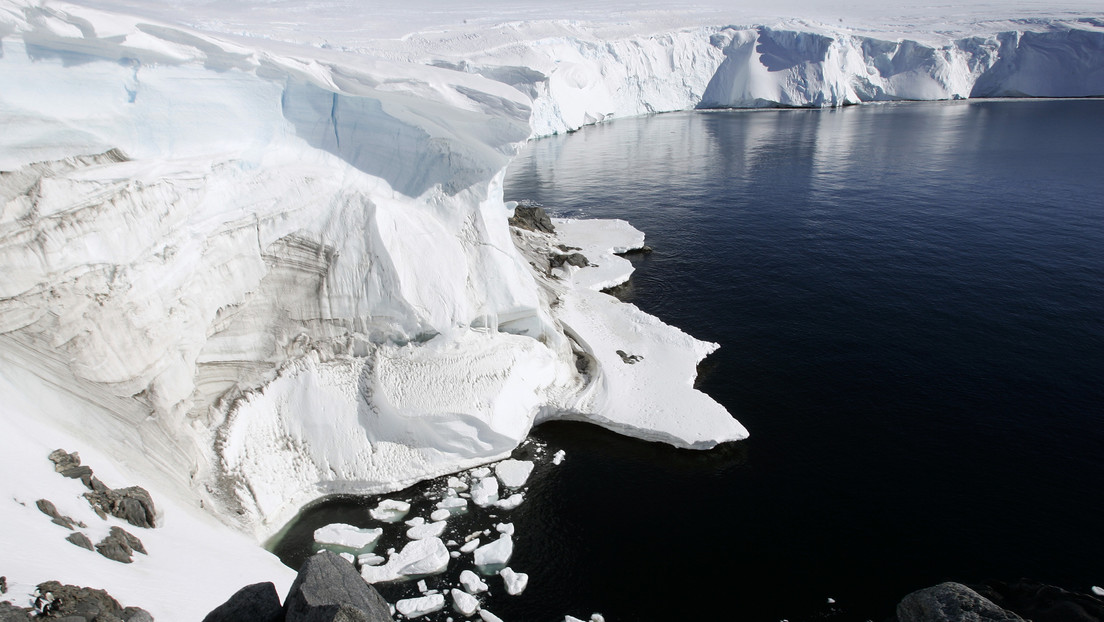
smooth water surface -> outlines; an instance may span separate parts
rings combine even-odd
[[[945,580],[972,582],[1028,577],[1084,592],[1104,578],[1104,100],[873,105],[845,109],[683,113],[619,121],[533,142],[507,175],[506,199],[538,202],[555,215],[623,218],[647,233],[653,254],[633,257],[638,272],[623,295],[645,310],[722,348],[703,363],[700,385],[751,430],[751,439],[709,452],[692,452],[631,440],[582,424],[542,425],[535,438],[568,454],[561,467],[538,469],[526,503],[512,516],[517,532],[514,568],[530,573],[530,588],[518,598],[495,593],[486,605],[507,622],[554,620],[600,612],[609,620],[884,620],[904,593]]]

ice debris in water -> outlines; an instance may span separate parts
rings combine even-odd
[[[479,615],[483,622],[503,622],[503,620],[494,614],[484,609],[479,610]]]
[[[361,568],[361,576],[369,583],[375,583],[396,581],[404,578],[437,574],[445,570],[450,559],[449,552],[440,538],[433,537],[420,540],[412,540],[400,552],[391,554],[386,564],[379,566],[365,566]]]
[[[435,594],[419,597],[399,600],[396,604],[396,610],[403,615],[409,618],[415,618],[444,609],[445,601],[444,595]]]
[[[486,545],[477,548],[474,552],[474,564],[482,569],[492,569],[498,566],[502,566],[508,563],[513,551],[513,544],[511,536],[503,533],[498,539]]]
[[[468,509],[468,502],[466,499],[458,497],[448,497],[435,504],[439,511],[446,510],[453,515],[466,513]]]
[[[374,546],[383,533],[382,529],[363,529],[343,523],[334,523],[315,530],[314,534],[314,540],[327,548],[344,549],[350,553],[369,552]]]
[[[1093,594],[1104,597],[1104,588],[1097,586],[1092,586],[1091,590]]]
[[[511,595],[517,595],[523,592],[527,586],[528,582],[528,575],[525,573],[518,573],[508,567],[502,569],[499,573],[503,580],[507,593]]]
[[[498,523],[495,527],[498,532],[502,534],[511,535],[515,533],[514,525],[511,523]]]
[[[524,501],[524,495],[521,493],[515,493],[509,497],[498,501],[494,503],[494,507],[500,509],[508,511],[515,509]]]
[[[479,608],[479,602],[477,598],[469,593],[459,589],[452,589],[451,594],[453,605],[453,609],[458,613],[466,617],[472,616]]]
[[[459,478],[455,476],[450,476],[447,481],[447,487],[451,490],[458,492],[468,491],[469,487],[464,481]]]
[[[481,507],[486,507],[498,501],[498,480],[493,477],[485,476],[476,481],[471,489],[472,501],[477,505]]]
[[[460,552],[465,553],[470,553],[480,546],[480,539],[476,538],[467,542],[460,547]]]
[[[566,455],[565,451],[561,449],[556,452],[553,457],[552,463],[555,465],[560,465],[563,461]]]
[[[365,553],[357,556],[357,563],[361,566],[373,566],[378,565],[384,562],[385,558],[379,555],[372,553]]]
[[[471,594],[476,594],[487,591],[488,587],[486,583],[475,573],[470,570],[465,570],[460,573],[459,581],[466,591]]]
[[[474,479],[479,479],[487,477],[491,474],[491,469],[487,467],[479,467],[471,470],[471,477]]]
[[[370,510],[370,515],[375,519],[383,522],[394,523],[403,519],[410,510],[410,503],[401,500],[385,499],[378,504],[376,508]]]
[[[406,532],[407,537],[412,540],[419,540],[429,538],[435,538],[442,535],[447,525],[446,521],[439,521],[427,523],[424,518],[418,517],[411,520],[406,523],[410,528]]]
[[[444,521],[451,516],[451,511],[444,509],[440,509],[432,512],[430,516],[430,520],[436,522]]]
[[[495,472],[498,478],[505,487],[515,489],[522,487],[526,482],[534,467],[533,461],[521,461],[512,459],[508,459],[498,463],[495,467]]]

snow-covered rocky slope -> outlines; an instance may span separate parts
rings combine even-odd
[[[554,240],[509,231],[501,186],[504,167],[526,139],[618,117],[699,107],[824,106],[899,99],[1104,95],[1104,17],[1075,8],[1050,15],[1024,5],[1025,20],[986,21],[983,10],[952,23],[749,21],[709,9],[687,14],[578,10],[592,21],[564,21],[536,4],[513,7],[515,21],[472,4],[426,13],[416,4],[374,15],[340,2],[314,5],[252,3],[0,1],[0,420],[36,422],[32,437],[13,423],[2,449],[29,439],[94,454],[183,514],[209,512],[260,540],[272,534],[306,502],[332,492],[379,492],[504,456],[542,419],[585,419],[637,436],[700,449],[747,435],[713,400],[691,388],[695,364],[713,348],[624,305],[610,305],[572,273],[537,268]],[[8,460],[2,473],[4,540],[39,531],[25,503],[36,493],[15,487],[18,465]],[[180,609],[168,593],[158,619],[190,619],[228,595],[216,593]],[[65,544],[34,571],[82,562],[85,551]],[[649,353],[638,366],[611,355],[616,351]],[[588,277],[591,285],[626,279],[628,272]],[[235,557],[242,568],[259,568],[256,554]],[[177,533],[179,543],[202,537],[192,529]]]

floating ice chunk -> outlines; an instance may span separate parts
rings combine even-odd
[[[499,573],[503,580],[507,593],[511,595],[517,595],[523,592],[527,586],[529,576],[525,573],[518,573],[507,567],[502,569]]]
[[[445,603],[444,595],[436,594],[419,597],[399,600],[396,604],[396,610],[400,613],[408,618],[415,618],[444,609]]]
[[[479,608],[479,602],[477,598],[469,593],[459,589],[452,589],[451,594],[454,611],[466,617],[472,616]]]
[[[499,490],[497,478],[487,476],[482,478],[475,482],[471,489],[472,499],[475,504],[481,507],[486,507],[498,501],[498,496]]]
[[[552,462],[554,465],[558,465],[562,463],[565,457],[566,453],[565,451],[561,449],[554,454]]]
[[[1104,596],[1104,588],[1097,586],[1092,586],[1091,589],[1092,593],[1098,596]]]
[[[564,622],[587,622],[585,621],[574,617],[570,615],[565,615],[564,620]]]
[[[361,566],[375,566],[384,562],[385,558],[379,555],[372,553],[365,553],[357,556],[357,563]]]
[[[590,618],[590,622],[605,622],[605,619],[603,615],[599,613],[593,613]]]
[[[515,493],[509,497],[495,502],[494,507],[500,509],[509,511],[518,508],[524,500],[524,495],[521,493]]]
[[[459,478],[455,476],[450,476],[447,481],[447,487],[451,490],[458,492],[468,491],[469,485]]]
[[[449,554],[451,559],[458,559],[461,555],[460,551],[451,551]]]
[[[487,467],[478,467],[470,472],[473,479],[479,479],[487,477],[491,474],[491,469]]]
[[[468,503],[467,499],[456,497],[449,497],[436,504],[438,511],[443,510],[447,510],[452,515],[465,514],[468,510]]]
[[[419,580],[416,585],[419,592],[424,594],[428,591],[428,587],[425,580]]]
[[[479,612],[479,616],[483,622],[503,622],[503,620],[494,614],[482,608]]]
[[[476,594],[487,591],[488,587],[486,583],[475,573],[470,570],[463,570],[459,577],[459,581],[466,591],[471,594]]]
[[[356,557],[352,553],[346,552],[340,552],[340,556],[351,564],[356,564]]]
[[[428,538],[437,538],[442,535],[447,525],[447,521],[437,521],[428,523],[422,522],[412,526],[406,532],[407,537],[412,540],[420,540]]]
[[[470,553],[480,546],[480,539],[476,538],[466,543],[460,547],[460,552],[465,553]]]
[[[495,527],[499,533],[513,536],[515,530],[513,523],[498,523]]]
[[[500,567],[508,563],[513,551],[513,543],[510,535],[503,534],[495,541],[480,547],[474,551],[474,562],[481,570],[486,569],[491,572],[495,571]]]
[[[314,540],[327,548],[339,549],[338,552],[369,552],[375,545],[382,534],[382,529],[362,529],[351,525],[340,523],[334,523],[315,530],[314,535]]]
[[[451,516],[451,512],[445,509],[436,510],[430,514],[430,519],[435,522],[444,521]]]
[[[828,599],[827,597],[827,604],[835,604],[836,602],[837,601],[833,598],[829,597]]]
[[[367,583],[375,583],[395,581],[407,577],[427,576],[443,572],[447,567],[450,557],[448,550],[439,538],[432,537],[419,540],[412,540],[399,552],[391,555],[386,564],[379,566],[365,566],[361,568],[361,574]]]
[[[526,482],[534,467],[533,461],[521,461],[512,459],[508,459],[498,463],[495,467],[495,472],[498,478],[505,487],[515,489],[522,487]]]
[[[370,510],[369,513],[374,519],[389,523],[394,523],[403,519],[410,510],[410,503],[401,500],[385,499],[378,504],[376,508]]]

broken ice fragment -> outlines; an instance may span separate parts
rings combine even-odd
[[[453,602],[453,609],[458,613],[466,617],[472,616],[479,608],[479,602],[477,598],[469,593],[459,589],[451,589],[451,595]]]
[[[446,569],[450,558],[448,550],[438,537],[410,541],[400,552],[391,555],[386,564],[379,566],[365,566],[361,568],[361,576],[369,583],[391,582],[410,577],[426,576],[440,573]]]
[[[479,615],[483,622],[503,622],[503,620],[494,614],[484,609],[479,610]]]
[[[374,519],[389,523],[394,523],[403,519],[410,509],[410,504],[404,501],[389,499],[385,499],[378,504],[376,508],[370,510],[369,513]]]
[[[370,552],[382,534],[382,529],[364,529],[342,523],[334,523],[315,530],[314,539],[317,543],[327,548],[335,549],[338,553],[345,552],[356,553]]]
[[[554,465],[558,465],[562,463],[565,457],[565,451],[561,449],[555,453],[552,461]]]
[[[524,500],[524,495],[521,493],[515,493],[506,499],[500,500],[494,503],[494,507],[500,509],[509,511],[518,508]]]
[[[493,477],[485,477],[475,482],[471,490],[472,500],[477,506],[486,507],[498,501],[499,488],[497,479]]]
[[[495,467],[495,473],[502,484],[508,488],[516,489],[523,486],[532,472],[534,465],[532,461],[521,461],[512,459],[508,459],[498,463]]]
[[[474,551],[474,562],[481,572],[490,573],[495,572],[507,563],[512,555],[513,549],[513,544],[511,536],[504,534],[495,541],[480,547]]]
[[[419,597],[399,600],[396,604],[396,610],[403,615],[409,618],[415,618],[444,609],[445,601],[444,595],[435,594]]]
[[[502,569],[499,573],[503,580],[507,593],[511,595],[517,595],[524,591],[527,586],[529,576],[525,573],[518,573],[507,567]]]
[[[424,520],[418,519],[420,522],[411,526],[406,533],[407,537],[412,540],[419,540],[427,538],[435,538],[440,536],[444,531],[447,525],[446,521],[441,521],[425,523]]]
[[[464,545],[460,547],[460,552],[466,553],[470,553],[480,546],[480,540],[481,539],[477,538],[472,540],[465,543]]]
[[[472,594],[476,594],[487,591],[488,587],[486,583],[475,573],[470,570],[465,570],[461,572],[459,579],[461,584],[468,593]]]

